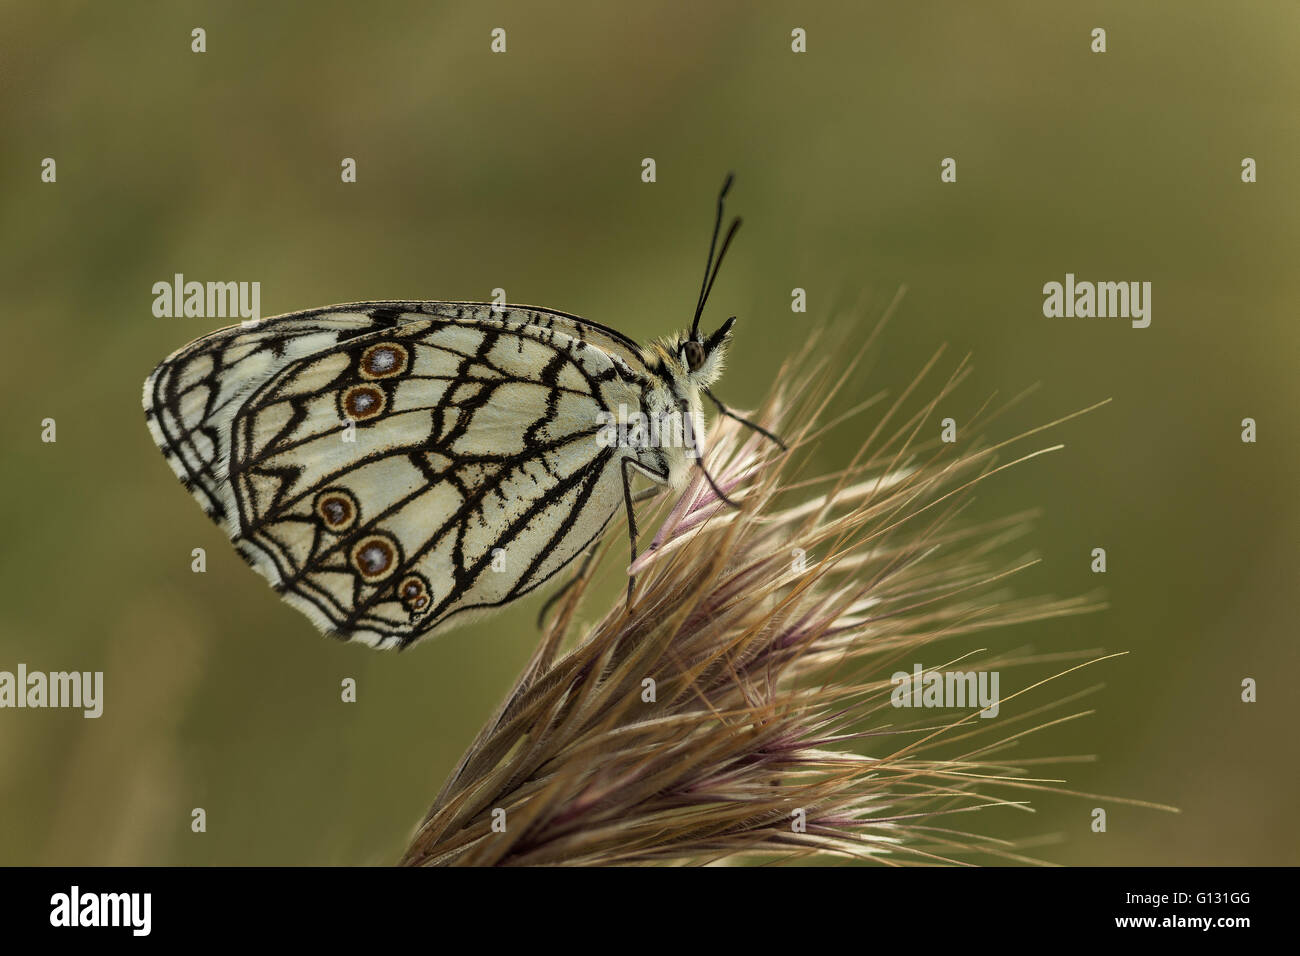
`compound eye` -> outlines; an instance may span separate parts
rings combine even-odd
[[[683,350],[688,368],[692,372],[698,370],[704,363],[706,357],[703,345],[696,341],[692,340],[685,343]]]

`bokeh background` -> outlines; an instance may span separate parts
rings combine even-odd
[[[152,283],[171,278],[261,281],[263,315],[368,298],[484,299],[501,286],[512,300],[577,312],[645,339],[685,324],[695,300],[715,191],[726,169],[738,172],[731,205],[747,219],[713,296],[712,317],[741,316],[724,397],[753,408],[810,327],[855,301],[863,335],[903,283],[910,289],[852,397],[903,386],[941,343],[977,370],[944,412],[962,420],[988,396],[1041,387],[996,425],[1000,437],[1109,397],[1113,403],[1051,433],[1067,449],[1005,473],[979,492],[977,517],[1042,506],[1030,544],[1044,560],[1016,581],[1018,594],[1107,592],[1109,611],[979,638],[978,646],[1127,650],[1069,686],[1106,685],[1086,701],[1097,712],[1029,744],[1034,753],[1096,754],[1097,761],[1067,767],[1071,787],[1180,806],[1178,816],[1091,799],[1042,795],[1036,816],[991,811],[968,825],[1003,837],[1046,838],[1036,855],[1072,864],[1293,864],[1298,862],[1296,721],[1297,361],[1300,5],[1256,0],[1244,3],[637,3],[0,3],[0,216],[3,222],[3,318],[0,669],[105,670],[105,712],[0,711],[0,864],[384,863],[394,859],[446,774],[525,662],[535,640],[535,601],[397,656],[324,640],[246,568],[173,478],[148,436],[139,404],[140,383],[158,360],[221,321],[152,317]],[[1153,324],[1139,331],[1122,320],[1044,319],[1041,286],[1070,271],[1083,279],[1152,281]],[[841,428],[819,453],[826,468],[844,464],[869,426]],[[1089,832],[1091,807],[1110,808],[1108,833]],[[1110,573],[1090,574],[1089,551],[1107,547]],[[359,703],[339,703],[342,678],[358,679]],[[207,809],[208,834],[190,833],[190,808]],[[1259,703],[1240,703],[1240,681],[1259,680]],[[790,313],[793,287],[808,289],[809,313]],[[340,183],[341,158],[357,159],[358,183]],[[488,51],[493,27],[507,29],[507,54]],[[1258,444],[1239,441],[1245,416],[1259,421]],[[193,547],[208,550],[208,573],[190,573]],[[1090,53],[1092,28],[1107,29],[1108,53]],[[942,158],[957,159],[958,182],[940,183]],[[43,418],[57,419],[57,444],[39,441]],[[1258,160],[1258,183],[1240,182],[1245,156]],[[807,30],[808,53],[791,53],[792,28]],[[45,156],[57,159],[57,184],[39,181]],[[207,30],[207,53],[190,52],[192,28]],[[657,183],[641,183],[642,158],[657,160]]]

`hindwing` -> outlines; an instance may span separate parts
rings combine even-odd
[[[593,542],[622,503],[621,451],[599,441],[600,414],[636,408],[647,382],[635,344],[612,330],[561,313],[477,303],[366,302],[266,320],[252,329],[224,329],[187,346],[162,363],[145,384],[145,406],[152,434],[179,477],[245,556],[286,598],[326,631],[381,647],[406,645],[444,622],[503,605],[537,588]]]

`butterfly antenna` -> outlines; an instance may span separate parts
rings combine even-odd
[[[741,223],[740,217],[734,219],[723,242],[721,250],[715,263],[714,255],[724,216],[725,198],[734,179],[734,174],[728,173],[719,192],[715,222],[711,238],[703,281],[691,327],[691,336],[694,340],[698,335],[698,324],[713,284],[716,279],[718,269],[735,234]]]

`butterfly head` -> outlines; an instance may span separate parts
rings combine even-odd
[[[683,332],[678,338],[675,355],[687,380],[696,388],[708,388],[720,378],[725,366],[725,359],[736,317],[732,316],[718,329],[710,335],[704,336],[697,330]]]
[[[726,355],[736,317],[732,316],[710,335],[700,331],[700,320],[722,262],[741,223],[739,218],[733,219],[719,246],[718,241],[724,219],[725,199],[732,183],[730,173],[724,181],[717,200],[716,214],[703,281],[690,328],[671,338],[658,340],[645,354],[646,365],[668,381],[669,390],[679,408],[691,410],[695,434],[703,434],[703,420],[700,408],[701,394],[708,397],[722,415],[736,420],[760,433],[784,449],[782,441],[761,426],[731,412],[710,389],[723,373]]]

